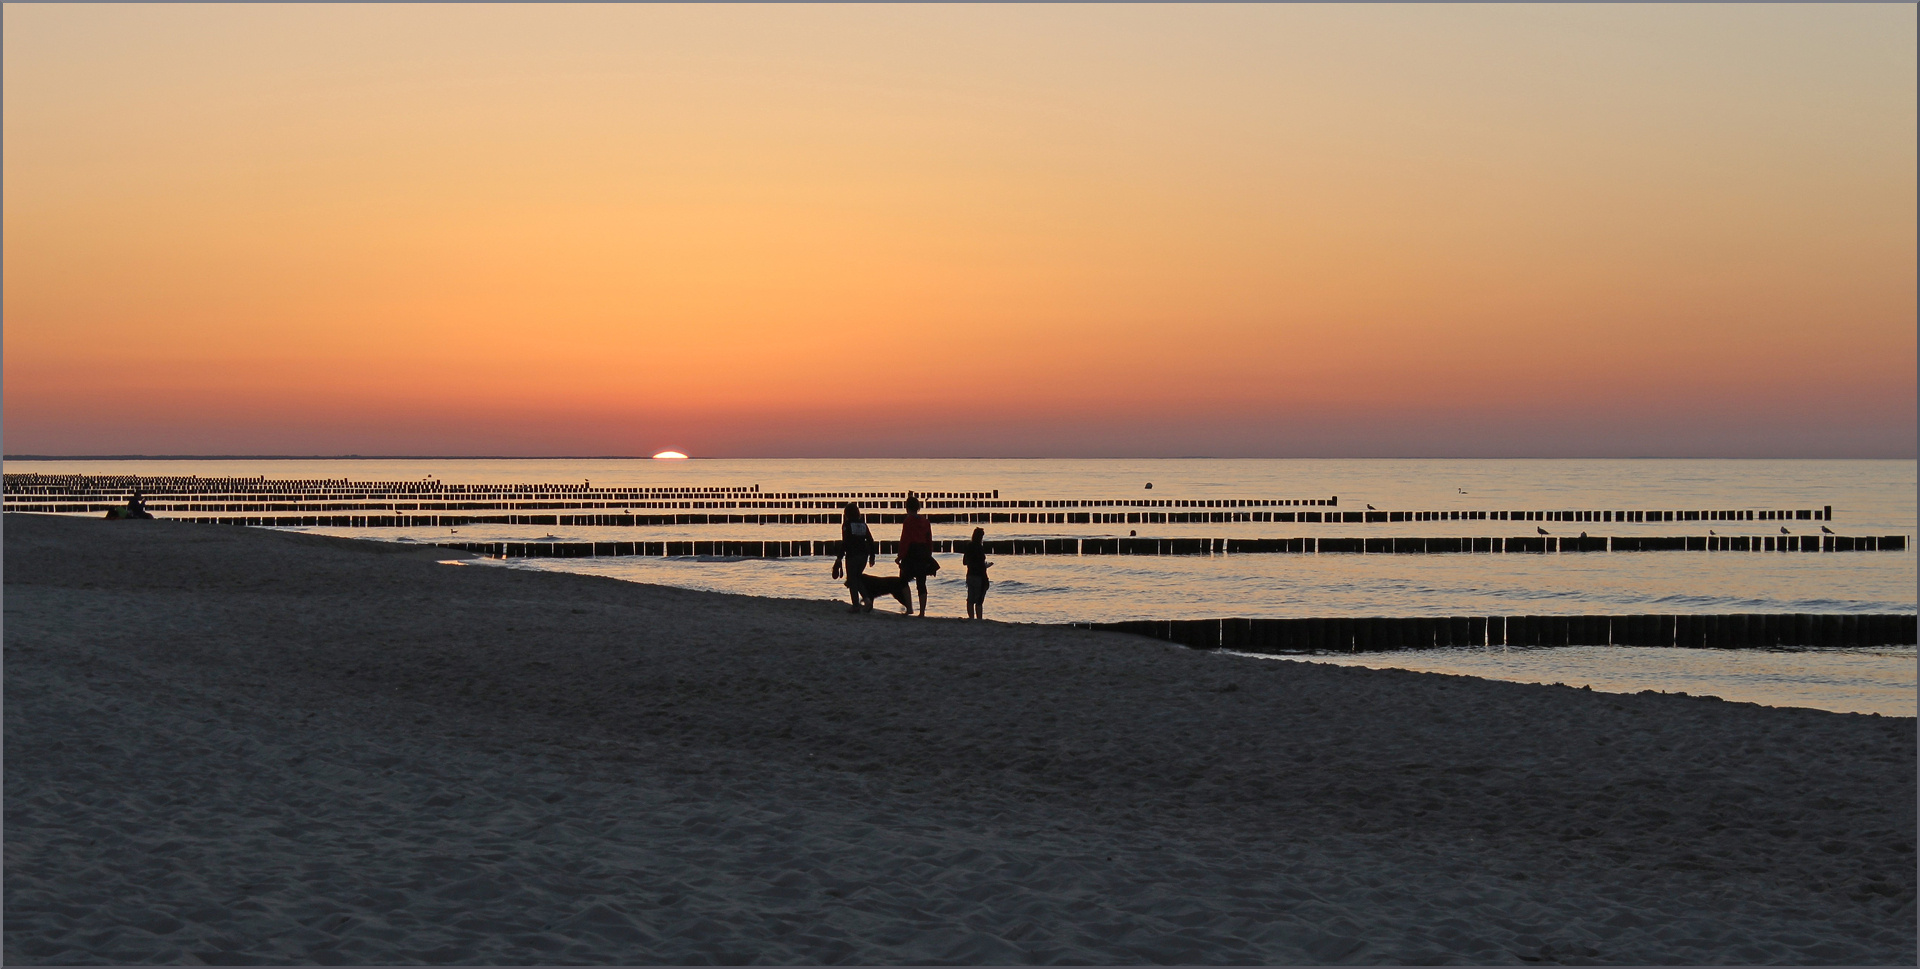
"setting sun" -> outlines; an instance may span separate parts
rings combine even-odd
[[[5,962],[14,964],[1217,965],[1592,964],[1915,965],[1916,459],[1916,11],[1908,4],[217,4],[0,4],[5,623]]]

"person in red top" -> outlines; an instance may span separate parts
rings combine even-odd
[[[919,514],[921,503],[917,496],[910,494],[904,503],[907,513],[902,522],[902,530],[896,562],[899,564],[902,576],[914,579],[919,599],[919,616],[925,616],[927,594],[926,577],[937,572],[940,566],[933,554],[930,524],[927,519]]]

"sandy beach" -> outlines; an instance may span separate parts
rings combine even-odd
[[[8,516],[5,521],[5,945],[8,963],[1709,963],[1912,964],[1915,959],[1915,722],[1659,694],[1619,695],[1399,671],[1251,661],[1082,629],[847,614],[823,573],[820,602],[721,595],[575,575],[440,564],[435,550],[219,526]]]

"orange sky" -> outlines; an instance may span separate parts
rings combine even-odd
[[[1916,26],[1914,6],[872,7],[43,6],[5,5],[4,444],[7,453],[645,454],[671,447],[698,455],[1736,455],[1913,457],[1916,437]]]

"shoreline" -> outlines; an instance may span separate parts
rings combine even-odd
[[[548,571],[440,567],[441,549],[167,522],[68,521],[7,515],[8,962],[193,961],[826,962],[1689,962],[1910,963],[1914,957],[1914,720],[1308,664],[1255,664],[1118,634],[993,622],[846,615],[841,604],[711,593]]]

